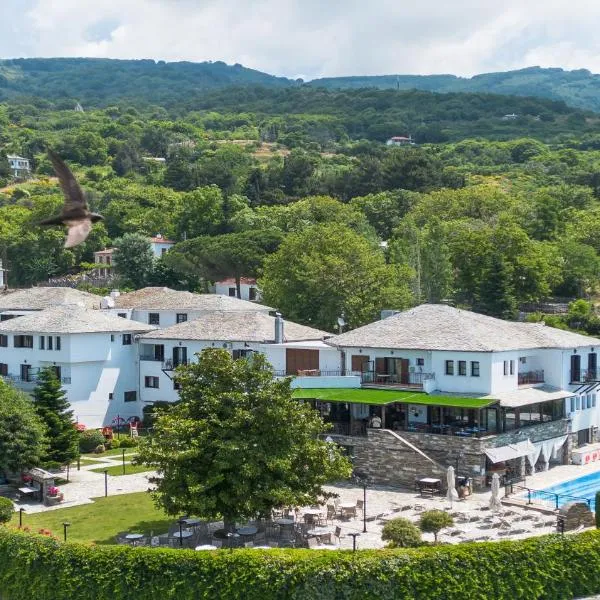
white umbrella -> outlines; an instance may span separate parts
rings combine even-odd
[[[502,506],[500,498],[500,479],[498,473],[494,473],[492,477],[491,488],[491,496],[489,506],[491,510],[499,510]]]
[[[447,470],[447,495],[446,497],[452,506],[453,500],[458,499],[458,494],[455,487],[455,476],[454,467],[450,466]]]

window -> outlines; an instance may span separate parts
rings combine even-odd
[[[228,289],[228,293],[229,297],[236,297],[236,289],[235,287],[231,287]]]
[[[110,336],[110,341],[113,342],[115,341],[115,336],[116,335],[112,334]]]
[[[20,315],[3,314],[1,315],[0,316],[0,322],[10,320]]]
[[[424,358],[417,358],[416,361],[416,365],[419,366],[424,366],[425,360],[424,362]]]
[[[61,350],[61,338],[62,337],[58,336],[56,338],[56,350],[59,351]]]
[[[448,375],[454,375],[454,361],[450,360],[446,360],[445,363],[445,374]]]
[[[48,336],[48,350],[53,350],[53,338],[52,336]]]
[[[33,336],[29,335],[18,335],[14,337],[14,347],[23,348],[33,348]]]
[[[471,361],[471,376],[475,377],[479,377],[480,375],[480,365],[479,361]]]
[[[118,317],[124,318],[128,318],[127,317],[126,313],[118,313]]]
[[[465,361],[458,361],[458,375],[461,376],[466,376],[467,374],[467,362]]]
[[[509,361],[510,375],[514,375],[514,360],[511,360]]]
[[[580,396],[576,396],[576,410],[580,410],[581,404],[581,400]]]
[[[132,338],[131,334],[123,334],[122,339],[122,345],[131,345],[132,343]]]
[[[40,336],[39,341],[39,348],[42,350],[46,349],[45,348],[45,336]]]
[[[6,335],[0,335],[0,347],[7,347],[8,345],[8,336]]]
[[[575,397],[571,397],[570,400],[570,412],[575,412],[575,405],[576,407],[575,401]]]
[[[109,393],[108,395],[108,399],[111,400],[113,400],[113,393]]]
[[[148,323],[151,325],[159,325],[160,323],[160,317],[159,313],[149,313],[148,318]]]
[[[186,313],[177,313],[176,316],[176,323],[182,323],[187,321],[188,320],[187,315]]]
[[[161,256],[164,256],[167,252],[167,248],[161,248]]]
[[[124,393],[124,402],[133,402],[137,401],[137,395],[136,391],[127,391],[125,392]]]
[[[253,287],[250,287],[249,290],[249,300],[252,301],[256,300],[257,296],[257,289]]]
[[[0,376],[7,376],[8,374],[8,365],[5,363],[0,363]]]
[[[62,376],[61,367],[59,366],[55,366],[51,367],[53,368],[55,374],[58,381],[61,381]]]
[[[173,383],[173,389],[175,390],[179,390],[181,389],[181,385],[178,381],[174,380]]]
[[[592,407],[596,407],[596,394],[592,394]]]
[[[508,375],[508,361],[504,361],[503,364],[503,372],[504,376]]]
[[[159,377],[151,376],[145,376],[145,387],[148,388],[153,388],[158,389],[159,387]]]
[[[591,394],[588,394],[586,399],[587,401],[587,407],[588,409],[592,407],[592,399]]]

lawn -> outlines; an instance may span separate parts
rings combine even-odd
[[[93,453],[82,454],[80,458],[84,458],[105,457],[110,457],[121,456],[124,449],[126,457],[136,453],[136,448],[117,448],[115,449],[111,449],[99,454]]]
[[[108,474],[112,476],[119,476],[151,471],[152,469],[147,466],[143,465],[136,465],[125,463],[125,473],[123,473],[123,469],[122,465],[116,465],[100,468],[91,469],[90,471],[97,473],[104,473],[105,470],[107,470]]]
[[[55,535],[62,539],[64,522],[69,522],[68,537],[69,541],[90,542],[101,544],[114,544],[114,536],[123,531],[138,532],[148,535],[152,532],[156,535],[160,533],[166,533],[170,524],[176,520],[155,507],[151,497],[147,492],[140,492],[95,499],[93,504],[79,506],[23,515],[23,525],[35,532],[43,528],[48,529]],[[11,524],[18,525],[18,513],[15,513]]]

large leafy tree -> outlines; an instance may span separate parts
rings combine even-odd
[[[113,262],[114,270],[125,285],[130,285],[136,288],[140,288],[145,286],[151,278],[154,267],[154,258],[149,240],[143,235],[133,233],[129,233],[120,238],[115,241],[115,250],[113,254]]]
[[[39,464],[45,452],[46,445],[45,430],[44,424],[38,416],[28,396],[0,380],[0,471],[7,473],[14,473]]]
[[[280,309],[288,318],[327,330],[335,326],[338,317],[344,312],[349,327],[357,327],[378,318],[381,310],[387,308],[406,308],[411,302],[408,269],[395,265],[388,265],[380,249],[347,227],[331,224],[313,226],[288,236],[275,254],[266,259],[260,284],[265,302]]]
[[[237,297],[241,299],[241,277],[257,275],[266,257],[277,249],[282,240],[283,234],[275,229],[269,230],[250,231],[226,234],[219,236],[202,236],[176,245],[165,257],[165,263],[174,270],[188,276],[199,277],[212,281],[217,281],[223,278],[232,277],[236,280]]]
[[[35,411],[46,426],[46,431],[49,444],[43,456],[43,460],[64,464],[68,464],[78,456],[78,434],[73,425],[73,414],[69,407],[69,403],[53,368],[48,367],[41,370],[38,376],[38,384],[34,390],[33,394]]]
[[[231,529],[236,521],[269,514],[272,508],[313,503],[324,494],[322,486],[329,481],[349,477],[352,465],[335,445],[320,440],[318,436],[326,429],[317,412],[293,399],[289,380],[274,380],[272,369],[262,354],[249,359],[233,360],[229,352],[219,349],[207,349],[198,355],[198,362],[180,368],[177,374],[181,401],[170,411],[157,417],[152,438],[141,442],[137,461],[157,467],[155,500],[169,514],[191,513],[207,519],[223,518],[227,529]]]

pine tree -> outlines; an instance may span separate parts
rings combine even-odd
[[[78,434],[73,425],[73,413],[69,409],[69,404],[53,367],[48,367],[40,371],[38,378],[38,384],[33,393],[35,409],[38,415],[46,426],[49,445],[43,457],[45,462],[55,462],[63,465],[69,463],[78,456]]]
[[[479,312],[500,318],[506,319],[510,319],[514,318],[517,308],[517,304],[516,300],[510,272],[504,260],[495,253],[491,258],[489,267],[487,271],[485,280],[483,281],[479,291],[479,300],[476,307]]]

